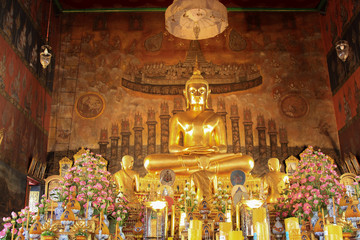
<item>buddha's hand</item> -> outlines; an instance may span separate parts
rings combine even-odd
[[[206,154],[215,153],[219,151],[218,147],[214,146],[213,147],[195,146],[191,146],[193,147],[188,147],[183,149],[182,153],[187,154]]]

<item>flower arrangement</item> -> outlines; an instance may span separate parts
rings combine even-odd
[[[36,207],[38,208],[39,214],[45,214],[45,213],[50,205],[51,201],[48,199],[47,199],[45,194],[41,196],[40,202],[35,204]]]
[[[88,150],[76,161],[74,165],[67,173],[64,177],[64,183],[63,181],[64,188],[59,189],[59,195],[66,198],[71,198],[71,192],[77,192],[76,198],[82,207],[81,212],[84,213],[84,205],[89,201],[95,209],[97,214],[103,211],[107,214],[115,209],[114,202],[116,195],[116,185],[111,179],[111,175],[109,171],[104,170],[105,166],[101,160],[101,155],[95,155]]]
[[[125,197],[122,192],[119,192],[115,201],[116,211],[113,212],[112,215],[115,219],[115,220],[119,225],[120,226],[124,226],[125,223],[128,218],[129,214],[130,207],[128,205],[129,202]]]
[[[47,231],[43,231],[41,234],[41,236],[55,236],[55,233],[54,232],[50,230],[45,230]]]
[[[335,204],[338,206],[344,186],[339,181],[339,177],[336,171],[335,172],[336,165],[332,164],[326,155],[319,150],[315,151],[311,145],[301,154],[301,160],[299,163],[298,168],[290,182],[290,187],[283,192],[278,204],[275,205],[275,210],[277,211],[277,215],[284,218],[293,216],[307,221],[311,216],[313,211],[317,211],[323,208],[325,212],[329,203],[329,199],[335,198]]]
[[[185,184],[184,191],[184,193],[180,195],[180,197],[178,200],[181,211],[186,212],[191,212],[195,211],[196,208],[197,210],[198,202],[196,198],[196,192],[192,190],[191,190],[189,181],[188,183],[187,181]]]
[[[19,212],[18,213],[14,212],[11,213],[11,217],[4,217],[2,218],[3,224],[3,228],[1,232],[0,230],[0,239],[3,240],[10,240],[11,238],[13,226],[14,228],[13,232],[15,236],[19,231],[19,230],[23,225],[26,229],[26,225],[30,226],[33,222],[33,217],[35,213],[30,212],[29,207],[26,207]]]
[[[88,234],[85,230],[81,229],[79,229],[75,234],[75,236],[83,236],[87,237],[88,235]]]
[[[222,212],[225,213],[227,208],[228,204],[231,204],[232,202],[227,192],[227,190],[222,188],[222,183],[223,182],[219,181],[217,191],[214,196],[214,200],[212,203],[213,205],[217,210]]]

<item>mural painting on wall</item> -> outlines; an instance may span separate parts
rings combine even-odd
[[[103,112],[105,108],[105,102],[103,98],[100,94],[96,93],[87,93],[82,95],[78,98],[78,99],[76,103],[76,108],[75,106],[76,111],[81,117],[89,119],[95,118],[101,115]]]
[[[182,94],[183,86],[190,77],[196,62],[204,78],[208,81],[213,94],[218,94],[249,89],[258,86],[262,83],[262,78],[260,74],[260,68],[255,64],[223,64],[219,65],[207,62],[202,52],[198,41],[191,41],[184,62],[181,61],[174,65],[167,65],[163,62],[159,63],[145,63],[143,67],[129,70],[123,74],[122,85],[127,88],[136,91],[153,94],[170,95],[177,95]],[[246,42],[242,39],[240,35],[232,30],[230,36],[230,47],[236,51],[243,50],[246,46]]]
[[[178,112],[185,111],[184,99],[180,97],[197,59],[203,77],[210,83],[212,104],[209,108],[221,115],[226,122],[227,130],[228,151],[250,154],[256,159],[256,173],[261,174],[267,170],[265,163],[269,157],[274,156],[284,159],[290,155],[298,155],[305,145],[319,146],[330,156],[337,158],[336,151],[338,147],[336,126],[330,88],[327,86],[326,67],[322,52],[319,28],[315,23],[318,15],[280,16],[273,14],[254,15],[254,21],[246,23],[247,14],[233,13],[230,20],[234,25],[216,38],[199,41],[191,41],[178,39],[162,31],[163,27],[158,20],[163,15],[143,13],[144,20],[141,30],[128,31],[129,14],[109,14],[106,18],[106,30],[93,31],[93,21],[83,21],[89,17],[85,14],[76,14],[64,17],[63,22],[68,26],[62,34],[62,45],[64,60],[59,67],[64,74],[59,74],[57,93],[60,99],[66,99],[66,106],[78,107],[77,100],[84,94],[95,92],[102,96],[106,107],[98,117],[90,119],[82,117],[78,114],[66,114],[59,109],[54,116],[57,122],[54,144],[50,149],[56,149],[59,153],[85,146],[102,153],[109,161],[110,171],[117,171],[120,167],[120,157],[127,153],[135,157],[135,169],[141,172],[143,158],[150,153],[168,153],[169,118]],[[246,33],[247,25],[255,23],[262,27],[254,27]],[[292,19],[290,24],[279,24],[288,16]],[[62,87],[73,81],[73,90]],[[85,24],[80,28],[75,23],[81,20]],[[54,102],[55,108],[60,102]]]
[[[39,80],[48,77],[47,81],[52,82],[53,76],[53,70],[54,60],[51,61],[51,66],[44,72],[38,59],[38,55],[40,50],[40,46],[44,45],[44,44],[39,33],[40,26],[38,25],[40,20],[35,19],[36,26],[33,25],[34,19],[31,19],[25,11],[29,11],[33,12],[33,8],[37,8],[36,13],[33,17],[40,15],[37,7],[42,4],[42,1],[36,1],[30,5],[30,9],[24,10],[18,1],[12,0],[0,1],[3,6],[0,10],[0,33],[15,50],[24,64],[28,66],[30,71],[36,75]],[[24,7],[28,5],[27,3]]]

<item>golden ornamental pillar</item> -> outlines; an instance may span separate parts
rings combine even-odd
[[[134,161],[136,166],[142,166],[143,164],[143,160],[142,162],[143,157],[143,153],[142,148],[143,150],[142,132],[144,128],[143,129],[142,122],[142,116],[139,112],[138,114],[135,114],[135,122],[133,130],[134,132]]]
[[[108,133],[107,129],[101,129],[100,134],[100,141],[98,142],[99,146],[99,151],[100,155],[104,156],[104,157],[106,156],[107,148],[108,143],[109,145],[108,137]]]
[[[227,115],[225,102],[224,99],[219,99],[217,103],[217,114],[221,116],[224,122],[225,126],[226,140],[227,138],[227,132],[226,115]]]
[[[287,158],[289,156],[288,149],[288,143],[287,130],[284,128],[280,128],[279,130],[279,134],[281,149],[281,157],[283,158]]]

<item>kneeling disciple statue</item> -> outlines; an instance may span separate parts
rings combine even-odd
[[[133,157],[129,155],[125,155],[122,159],[121,163],[122,167],[122,169],[114,174],[113,177],[118,189],[121,191],[130,203],[138,203],[137,195],[134,193],[139,191],[139,176],[136,172],[132,170],[134,161]]]
[[[211,91],[207,82],[201,75],[200,71],[195,69],[192,77],[186,83],[184,93],[188,109],[184,112],[178,113],[172,117],[170,124],[169,143],[169,148],[170,154],[155,154],[149,155],[145,158],[144,165],[148,172],[158,174],[164,169],[171,169],[176,173],[182,175],[189,175],[197,171],[201,170],[198,165],[199,158],[207,158],[209,163],[207,171],[215,173],[218,175],[223,174],[228,174],[235,170],[241,170],[248,174],[254,167],[254,162],[251,156],[231,153],[227,153],[226,130],[222,117],[211,110],[208,110],[208,98]],[[183,145],[180,144],[180,138],[183,138]]]

